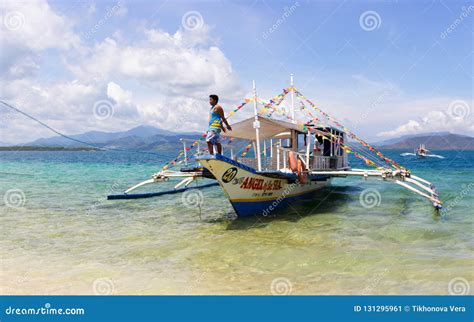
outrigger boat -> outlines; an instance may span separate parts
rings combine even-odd
[[[238,217],[265,215],[293,201],[311,198],[322,188],[330,184],[332,178],[358,176],[365,179],[376,178],[399,185],[429,200],[435,208],[440,209],[442,204],[433,184],[413,174],[407,169],[390,159],[358,137],[296,90],[291,75],[291,86],[267,102],[258,99],[254,81],[252,98],[246,100],[228,115],[229,118],[248,103],[253,103],[253,117],[243,120],[232,125],[233,130],[222,134],[224,138],[235,141],[250,141],[240,156],[235,153],[232,147],[226,149],[231,155],[221,154],[211,155],[200,149],[203,138],[195,141],[189,147],[183,139],[183,151],[150,179],[142,182],[117,195],[109,195],[107,199],[126,199],[150,197],[171,193],[179,193],[192,188],[191,183],[203,178],[213,180],[213,184],[200,185],[196,188],[203,188],[218,184],[228,198]],[[166,181],[174,178],[182,178],[172,190],[154,193],[130,194],[133,190],[148,184]],[[349,153],[375,169],[354,169],[349,166]],[[305,121],[299,121],[295,116],[295,99],[300,100],[300,107],[298,111],[306,117]],[[289,93],[291,97],[291,107],[288,111],[280,105]],[[185,165],[176,172],[170,169],[179,165]],[[253,147],[253,156],[247,158],[247,155]],[[197,152],[190,156],[191,149],[197,148]],[[317,117],[310,107],[324,118]],[[259,111],[258,104],[264,105]],[[189,166],[194,159],[194,166]]]
[[[429,150],[426,149],[424,144],[420,144],[420,145],[415,151],[416,156],[420,158],[422,158],[426,157]]]

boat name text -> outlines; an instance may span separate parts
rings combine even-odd
[[[260,190],[278,190],[282,189],[282,185],[281,180],[267,180],[249,177],[246,177],[243,181],[240,186],[241,189]]]

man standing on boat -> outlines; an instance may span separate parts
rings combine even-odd
[[[221,137],[220,136],[221,129],[225,132],[226,130],[222,123],[226,125],[227,130],[232,130],[231,126],[228,123],[226,118],[225,118],[223,109],[218,103],[219,97],[213,94],[209,96],[209,102],[211,106],[209,116],[209,124],[206,139],[210,155],[214,154],[214,144],[217,148],[217,153],[220,154],[222,153]]]

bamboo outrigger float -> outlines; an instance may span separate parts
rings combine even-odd
[[[408,170],[394,161],[388,158],[351,132],[336,120],[324,112],[295,89],[291,75],[291,86],[265,104],[257,96],[255,82],[253,88],[253,98],[247,100],[229,114],[232,116],[246,104],[252,102],[255,116],[233,124],[233,130],[222,134],[224,138],[251,141],[239,158],[230,146],[230,156],[222,155],[210,155],[200,149],[201,140],[194,141],[189,148],[183,139],[183,152],[150,179],[133,186],[120,195],[110,195],[107,199],[133,199],[180,192],[193,188],[190,184],[202,178],[213,180],[213,184],[200,185],[196,188],[203,188],[218,184],[227,196],[238,216],[265,215],[289,202],[313,197],[319,189],[330,184],[332,178],[358,176],[365,179],[375,178],[394,183],[415,193],[429,200],[435,208],[440,209],[442,204],[433,184],[413,174]],[[129,194],[134,190],[145,185],[167,181],[174,178],[182,178],[172,190],[146,194]],[[348,154],[352,154],[376,169],[351,169],[348,160]],[[295,116],[295,98],[300,100],[300,111],[309,116],[309,121],[299,123]],[[291,107],[289,113],[280,110],[279,105],[289,93],[291,97]],[[195,166],[182,168],[177,172],[169,169],[180,164],[187,165],[192,158],[195,162]],[[324,123],[313,114],[306,103],[325,118]],[[272,114],[277,114],[291,121],[275,119]],[[254,157],[245,157],[253,145]],[[198,150],[191,158],[188,154],[194,146]],[[347,136],[360,145],[354,147]],[[263,104],[264,108],[258,111],[258,104]]]

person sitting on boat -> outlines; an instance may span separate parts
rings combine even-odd
[[[223,109],[218,103],[219,97],[213,94],[209,96],[209,102],[211,106],[210,110],[208,132],[207,130],[206,140],[210,155],[214,154],[214,144],[217,148],[217,153],[220,154],[222,153],[222,148],[220,135],[221,129],[225,132],[226,130],[222,123],[224,123],[229,131],[233,130],[225,117]]]
[[[313,155],[316,156],[321,156],[323,151],[324,146],[323,142],[322,137],[321,137],[316,134],[315,135],[315,140],[313,150]]]

